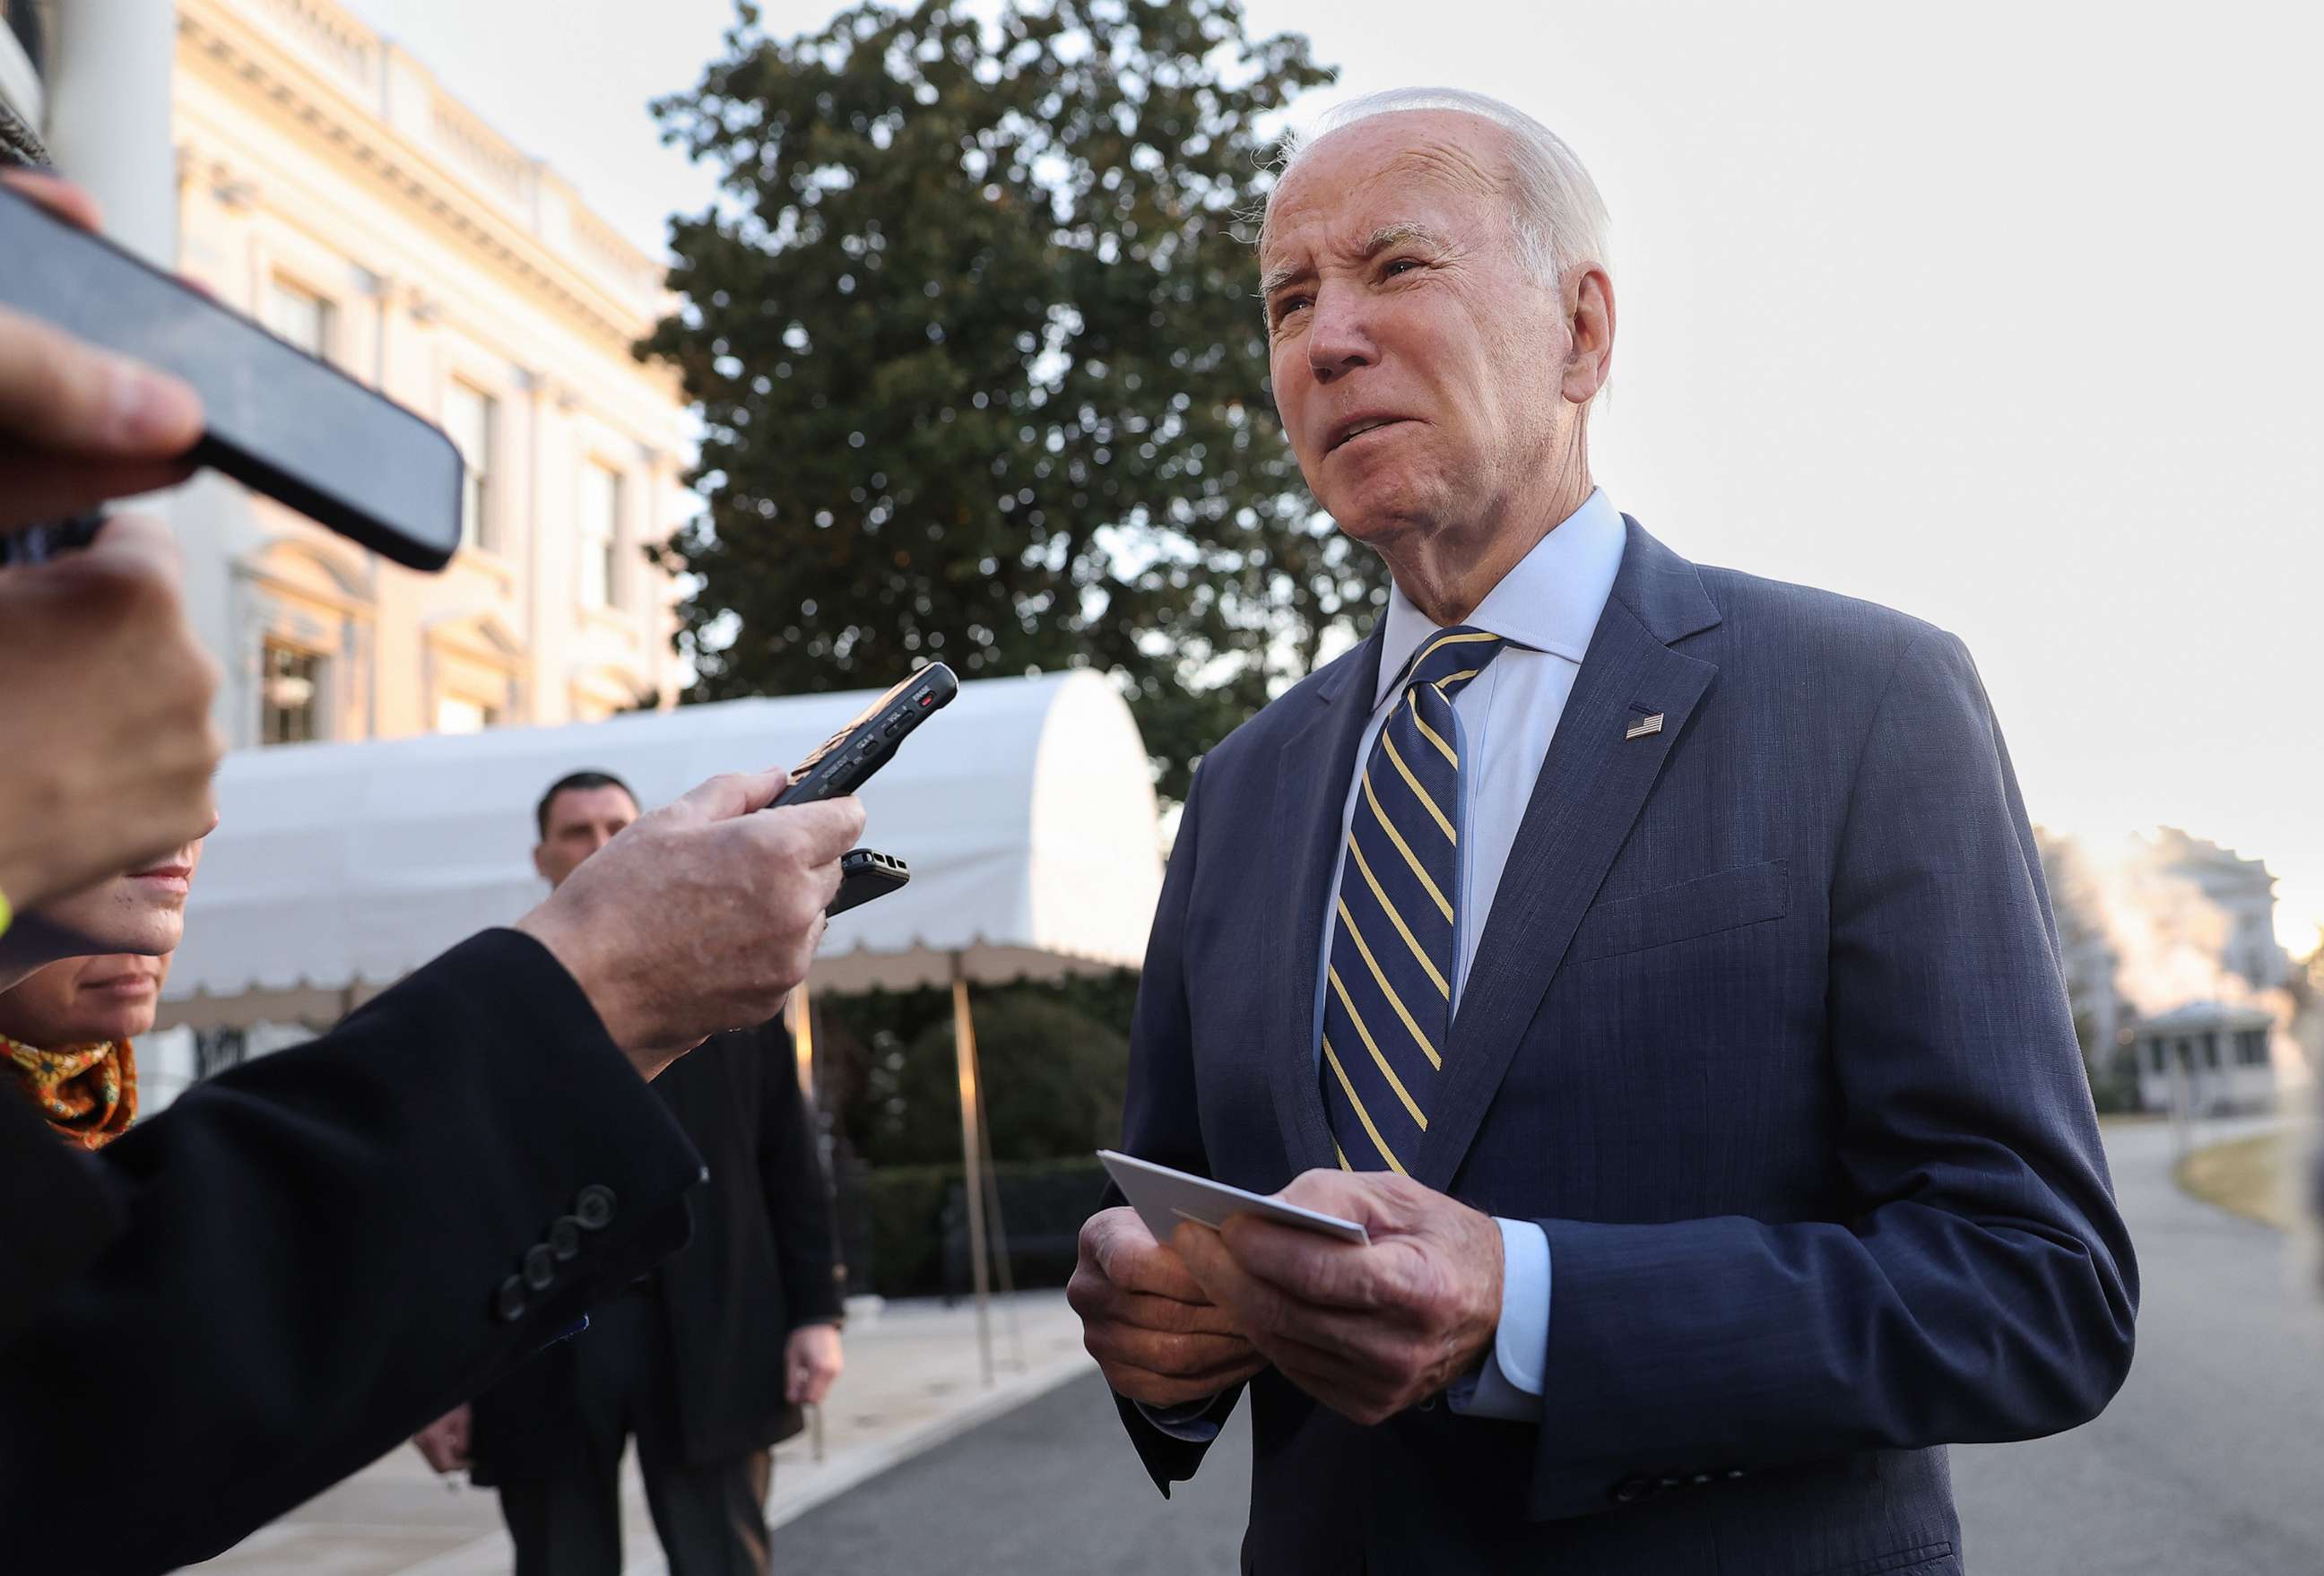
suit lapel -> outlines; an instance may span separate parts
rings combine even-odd
[[[1630,521],[1617,585],[1595,630],[1531,796],[1467,980],[1451,1037],[1450,1054],[1413,1175],[1431,1188],[1447,1192],[1558,968],[1570,939],[1717,669],[1714,665],[1673,650],[1668,643],[1716,623],[1719,618],[1692,568]],[[1656,713],[1664,719],[1658,731],[1632,737],[1631,730]]]
[[[1271,840],[1286,856],[1288,879],[1268,899],[1279,906],[1273,923],[1265,926],[1263,998],[1269,1014],[1266,1036],[1273,1102],[1294,1172],[1336,1164],[1318,1080],[1314,1026],[1325,916],[1337,871],[1345,803],[1355,770],[1355,758],[1377,690],[1381,634],[1377,627],[1369,641],[1327,673],[1311,718],[1282,744],[1276,769]]]

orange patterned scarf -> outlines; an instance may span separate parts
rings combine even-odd
[[[0,1034],[0,1046],[7,1052],[6,1066],[55,1131],[68,1140],[91,1149],[99,1148],[124,1132],[135,1115],[137,1100],[135,1063],[132,1043],[127,1040],[68,1047],[59,1051],[44,1051]]]

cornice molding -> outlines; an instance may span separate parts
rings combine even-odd
[[[279,48],[262,35],[237,37],[190,5],[178,9],[181,40],[318,134],[402,199],[418,206],[466,244],[597,336],[627,350],[636,336],[626,308],[609,311],[610,296],[558,261],[545,244],[492,210],[490,204],[472,195],[459,177],[336,87],[319,81],[304,63],[280,55]]]
[[[350,578],[357,587],[364,583],[353,566],[338,563],[331,553],[314,543],[278,533],[270,536],[246,555],[229,563],[230,572],[238,580],[272,594],[308,603],[349,619],[367,622],[374,617],[374,607],[363,592],[350,588]],[[333,583],[327,587],[287,574],[281,567],[267,561],[278,554],[292,556],[310,563]]]

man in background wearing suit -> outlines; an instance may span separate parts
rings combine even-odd
[[[2127,1372],[2136,1274],[2105,1168],[2026,815],[1976,669],[1951,635],[1888,610],[1689,562],[1618,512],[1590,475],[1585,419],[1610,366],[1616,319],[1600,205],[1586,171],[1546,129],[1491,99],[1423,91],[1360,100],[1294,154],[1273,193],[1259,246],[1275,401],[1308,484],[1342,529],[1387,558],[1396,590],[1370,639],[1274,702],[1202,760],[1170,862],[1138,1003],[1123,1146],[1134,1154],[1364,1222],[1369,1248],[1245,1218],[1156,1242],[1123,1207],[1089,1222],[1072,1295],[1145,1466],[1159,1487],[1193,1475],[1225,1414],[1250,1390],[1255,1452],[1248,1571],[1510,1571],[1954,1576],[1965,1567],[1943,1445],[2043,1435],[2093,1417]]]
[[[820,1404],[841,1371],[842,1274],[835,1264],[831,1203],[788,1035],[779,1021],[716,1036],[660,1076],[653,1086],[708,1166],[708,1184],[692,1194],[693,1241],[657,1272],[591,1308],[588,1330],[549,1350],[414,1440],[439,1472],[467,1467],[476,1483],[497,1485],[521,1576],[618,1576],[622,1561],[617,1473],[626,1435],[635,1434],[649,1505],[673,1576],[764,1576],[770,1564],[765,1508],[774,1443],[800,1432],[802,1405]],[[639,816],[634,796],[612,774],[583,770],[553,783],[539,804],[535,867],[553,889]]]

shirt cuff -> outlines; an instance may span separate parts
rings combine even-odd
[[[1536,1421],[1542,1416],[1542,1396],[1552,1286],[1551,1259],[1546,1234],[1536,1222],[1497,1218],[1504,1246],[1503,1301],[1493,1348],[1471,1384],[1457,1385],[1447,1394],[1448,1405],[1460,1415],[1514,1421]]]
[[[1221,1424],[1207,1415],[1216,1406],[1218,1398],[1214,1396],[1170,1407],[1151,1406],[1140,1402],[1133,1402],[1139,1415],[1154,1427],[1173,1438],[1189,1443],[1206,1444],[1215,1440],[1221,1431]]]

